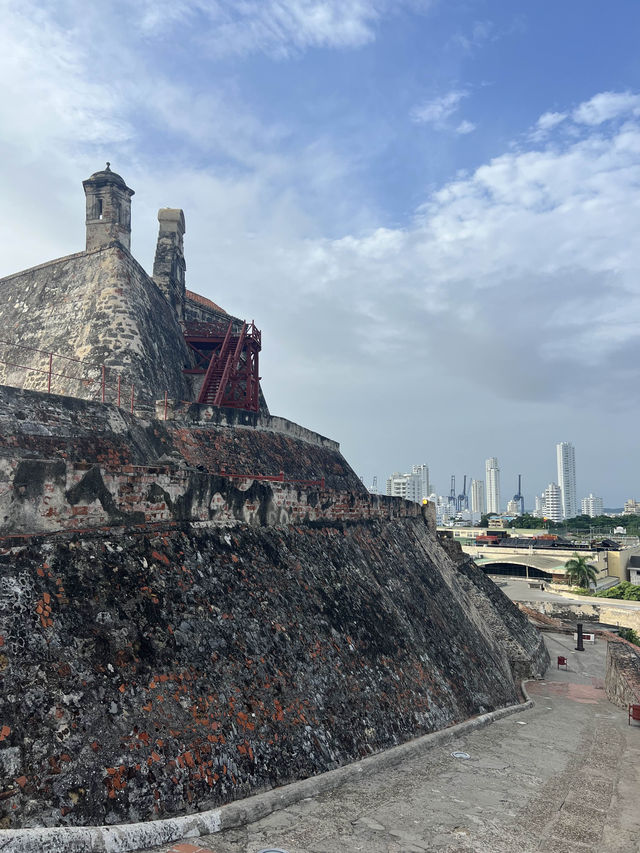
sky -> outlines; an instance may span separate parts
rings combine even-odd
[[[256,324],[263,332],[262,384],[271,411],[340,441],[343,453],[367,485],[426,462],[438,491],[448,493],[450,475],[484,478],[484,459],[498,456],[505,503],[522,475],[527,508],[555,475],[555,444],[570,440],[575,446],[579,498],[593,492],[609,507],[639,497],[640,277],[640,4],[634,1],[544,3],[520,0],[116,0],[88,4],[83,0],[0,0],[0,74],[4,84],[0,107],[0,276],[85,248],[82,180],[109,162],[133,189],[132,252],[148,271],[152,269],[159,207],[182,207],[186,218],[187,287]]]

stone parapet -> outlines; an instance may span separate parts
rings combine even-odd
[[[239,524],[264,525],[423,517],[434,528],[433,508],[394,498],[369,494],[339,451],[339,444],[282,418],[254,415],[252,424],[243,424],[243,414],[231,409],[218,411],[215,421],[141,419],[111,405],[0,386],[0,535],[6,535],[146,523],[195,521],[225,528]]]
[[[607,644],[607,655],[605,685],[607,696],[611,702],[626,709],[629,704],[640,703],[640,649],[620,640],[610,640]]]
[[[325,488],[321,482],[292,483],[273,479],[213,474],[179,466],[161,466],[121,465],[109,468],[93,464],[54,459],[0,457],[0,535],[32,534],[136,524],[168,522],[201,522],[213,527],[227,528],[241,524],[272,526],[314,522],[349,522],[383,519],[423,517],[434,526],[425,507],[401,499]]]

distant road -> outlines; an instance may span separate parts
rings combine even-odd
[[[506,595],[514,601],[544,601],[571,604],[589,604],[608,605],[635,610],[640,610],[640,602],[626,601],[618,599],[610,599],[587,596],[572,596],[550,592],[548,590],[530,589],[527,580],[513,580],[500,577],[497,581]]]

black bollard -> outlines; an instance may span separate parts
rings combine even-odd
[[[583,636],[583,627],[582,623],[577,623],[577,645],[574,650],[580,651],[584,651]]]

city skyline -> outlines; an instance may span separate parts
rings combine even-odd
[[[556,442],[554,448],[550,448],[548,470],[550,476],[537,489],[528,488],[524,477],[522,492],[524,499],[524,508],[526,513],[534,513],[541,507],[541,498],[548,493],[553,520],[560,520],[564,517],[572,517],[582,514],[583,505],[588,506],[585,514],[594,515],[596,508],[622,509],[626,501],[634,500],[634,494],[622,496],[619,502],[607,503],[595,490],[587,488],[582,492],[578,487],[578,470],[575,461],[575,448],[572,442]],[[497,482],[500,512],[505,513],[509,504],[518,492],[518,474],[513,474],[513,493],[507,482],[503,488],[501,478],[501,468],[498,457],[488,457],[484,463],[484,477],[474,477],[473,472],[467,476],[467,491],[470,509],[474,509],[474,489],[476,498],[475,503],[483,506],[482,512],[490,512],[487,485],[489,465],[495,463],[497,472]],[[444,483],[449,484],[453,475],[459,487],[464,477],[454,471],[442,478],[428,474],[431,491],[442,497],[448,497],[451,488],[443,488]],[[570,514],[566,515],[562,495],[562,485],[558,482],[564,469],[568,490],[572,490],[573,502],[569,502]],[[387,487],[387,494],[399,494],[399,492],[390,492]],[[551,457],[555,448],[555,460]],[[430,472],[434,469],[424,465]],[[557,486],[557,492],[550,487]],[[538,482],[542,483],[542,479],[538,477]],[[502,491],[506,497],[500,497]],[[408,473],[400,476],[408,477]]]

